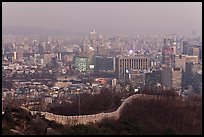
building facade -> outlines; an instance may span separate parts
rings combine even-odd
[[[115,57],[111,57],[99,56],[95,56],[94,62],[95,72],[114,72],[115,70]]]
[[[172,68],[167,66],[163,66],[162,69],[162,85],[166,87],[164,88],[168,90],[173,89],[180,90],[182,87],[182,68],[175,68],[177,67]]]
[[[173,89],[180,90],[182,87],[182,68],[172,68],[172,75],[171,73],[172,77],[171,82],[171,86]]]
[[[86,57],[76,57],[75,60],[75,70],[79,71],[80,72],[86,72],[88,69],[88,65],[89,67],[88,62],[88,58]]]
[[[179,67],[180,68],[181,67],[185,73],[186,69],[186,56],[184,55],[176,55],[175,58],[175,67]]]
[[[175,50],[173,47],[169,46],[164,46],[162,49],[162,64],[164,64],[168,66],[173,66],[174,64],[174,52],[175,54],[174,50]]]
[[[132,70],[148,70],[150,67],[150,59],[144,56],[138,55],[135,55],[131,56],[120,56],[116,57],[116,76],[118,80],[128,80],[129,78],[129,76]]]
[[[162,75],[162,71],[160,70],[154,70],[150,72],[146,72],[145,75],[145,85],[150,87],[153,86],[158,85],[156,84],[161,84]]]

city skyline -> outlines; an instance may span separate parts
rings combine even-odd
[[[202,13],[201,11],[202,3],[198,2],[187,2],[177,3],[173,2],[169,3],[155,2],[138,2],[130,3],[112,2],[108,3],[104,2],[103,3],[89,2],[83,3],[85,2],[72,3],[74,2],[58,3],[51,3],[53,2],[45,3],[39,3],[13,2],[9,3],[3,2],[2,17],[2,22],[3,26],[30,27],[47,29],[52,30],[62,30],[72,32],[79,32],[84,33],[89,32],[93,30],[97,30],[97,32],[107,35],[111,34],[112,35],[124,34],[125,35],[149,34],[162,33],[192,33],[192,31],[196,31],[197,33],[202,35]]]
[[[7,3],[3,2],[2,48],[2,135],[118,135],[197,135],[202,134],[202,40],[201,3],[141,3],[53,3]]]

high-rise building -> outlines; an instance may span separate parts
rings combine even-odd
[[[171,74],[172,72],[171,77],[172,77],[171,80],[171,86],[173,89],[180,90],[182,86],[182,69],[180,68],[172,68]]]
[[[168,66],[173,67],[174,65],[174,58],[176,51],[174,50],[176,50],[175,46],[174,46],[172,41],[170,39],[170,42],[167,42],[165,39],[164,41],[164,45],[162,49],[162,64],[164,64]]]
[[[87,38],[85,38],[82,43],[82,52],[84,52],[89,53],[91,49],[89,48],[91,47],[90,42]]]
[[[89,66],[88,63],[88,58],[87,57],[83,57],[77,56],[75,59],[75,70],[79,71],[80,72],[86,72],[87,71]]]
[[[162,69],[162,83],[165,87],[168,90],[174,88],[172,89],[180,90],[182,86],[182,68],[175,68],[177,67],[172,68],[167,66],[163,66]]]
[[[43,45],[39,44],[37,48],[38,48],[37,53],[43,54],[42,53],[44,52],[44,48]]]
[[[141,72],[137,70],[132,70],[129,75],[129,77],[133,86],[137,88],[142,88],[145,84],[145,73]]]
[[[150,67],[150,59],[147,57],[138,55],[134,55],[132,56],[120,56],[116,57],[116,76],[118,80],[127,80],[129,75],[132,70],[148,70]]]
[[[115,57],[111,57],[99,56],[95,56],[94,66],[95,70],[95,72],[114,72],[115,70]]]
[[[51,46],[50,42],[46,42],[45,49],[46,52],[51,52]]]
[[[52,57],[51,60],[51,64],[53,68],[54,66],[54,68],[58,66],[57,59],[56,57]]]
[[[186,69],[186,55],[176,55],[175,58],[175,67],[182,68],[185,73]]]
[[[24,60],[23,56],[24,50],[24,48],[22,44],[20,47],[19,45],[19,49],[17,51],[17,59],[19,62],[23,62]]]
[[[171,70],[172,70],[169,66],[165,65],[163,65],[162,68],[162,85],[166,87],[164,88],[168,90],[169,89],[171,89]]]
[[[202,65],[198,63],[196,63],[192,61],[190,63],[190,61],[186,63],[186,71],[185,80],[185,84],[186,86],[192,83],[192,80],[196,73],[197,72],[201,70],[202,70]]]
[[[175,67],[178,68],[182,68],[182,84],[184,84],[183,87],[185,84],[184,80],[185,82],[186,73],[186,61],[187,63],[186,58],[187,55],[182,55],[184,54],[180,55],[176,55],[175,60]]]
[[[90,43],[91,47],[95,50],[96,53],[97,43],[97,35],[95,30],[91,32],[90,33]]]
[[[162,75],[162,71],[160,70],[154,70],[150,72],[146,72],[145,75],[145,85],[148,86],[154,86],[158,84],[161,84]]]
[[[89,53],[87,56],[88,60],[87,58],[88,62],[88,66],[93,65],[94,65],[94,53]]]
[[[194,90],[198,93],[202,94],[202,72],[201,71],[197,71],[194,75],[192,81],[192,85]]]
[[[186,54],[187,56],[188,52],[188,45],[187,41],[183,41],[183,47],[182,54]]]
[[[15,50],[13,53],[13,61],[16,61],[17,59],[17,54]]]

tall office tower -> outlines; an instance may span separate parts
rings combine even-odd
[[[57,57],[56,53],[52,52],[51,55],[51,64],[50,64],[53,68],[58,67]]]
[[[23,62],[24,60],[23,56],[24,50],[24,49],[23,45],[20,45],[18,50],[17,51],[17,59],[19,62]]]
[[[98,38],[98,45],[103,45],[104,41],[103,35],[99,35]]]
[[[91,47],[95,50],[96,53],[97,43],[97,35],[95,30],[91,32],[90,33],[90,43]]]
[[[188,45],[187,41],[183,41],[183,49],[182,47],[183,51],[182,49],[182,54],[186,54],[187,56],[188,52]]]
[[[130,78],[130,80],[133,86],[137,88],[142,88],[145,84],[145,73],[141,72],[140,72],[137,70],[132,70],[129,76]]]
[[[165,87],[168,90],[174,88],[172,89],[180,90],[182,86],[182,68],[172,68],[168,66],[164,65],[162,68],[162,83]]]
[[[17,59],[17,54],[15,50],[13,53],[13,59],[11,60],[16,61]]]
[[[146,57],[138,55],[134,55],[130,56],[120,56],[116,57],[116,76],[118,80],[128,80],[129,78],[130,73],[131,75],[131,71],[136,70],[148,70],[150,67],[150,59]]]
[[[181,90],[182,84],[182,68],[172,68],[172,70],[171,74],[172,72],[171,77],[172,77],[171,80],[171,88],[175,89],[176,90]]]
[[[84,52],[89,53],[90,51],[90,45],[91,47],[90,42],[89,40],[85,38],[83,41],[82,48],[82,52]]]
[[[37,53],[37,49],[38,51],[37,46],[37,42],[38,44],[37,40],[33,40],[32,43],[32,53]]]
[[[176,55],[175,58],[175,67],[177,67],[182,68],[185,73],[186,69],[186,55]]]
[[[46,42],[45,49],[46,52],[51,52],[51,43],[50,42]]]
[[[202,71],[200,70],[198,71],[194,74],[194,75],[192,79],[192,85],[195,92],[196,90],[196,92],[201,94],[202,96]]]
[[[171,69],[173,68],[168,67],[170,66],[164,65],[162,67],[162,85],[166,87],[164,88],[168,90],[171,89]]]
[[[186,56],[188,55],[176,55],[175,58],[175,67],[178,68],[182,68],[182,84],[184,84],[185,84],[184,80],[185,82],[186,72]],[[183,86],[185,85],[181,85]]]
[[[37,47],[38,51],[37,49],[37,53],[38,53],[42,54],[44,52],[44,48],[43,45],[39,44]]]
[[[186,63],[186,71],[185,80],[185,84],[186,86],[190,84],[192,84],[192,80],[195,75],[198,71],[202,70],[202,64],[196,63],[196,62],[192,60],[188,60]]]
[[[88,69],[89,64],[88,63],[88,58],[86,57],[81,56],[77,56],[75,59],[75,70],[79,71],[80,72],[86,72]]]
[[[174,58],[176,51],[175,52],[176,49],[173,45],[173,41],[169,40],[167,42],[166,38],[164,41],[164,45],[162,49],[162,64],[166,64],[168,66],[173,67],[174,65]]]
[[[51,66],[55,68],[56,67],[58,66],[57,57],[52,57],[51,60]]]
[[[105,43],[104,44],[103,36],[102,35],[98,35],[97,39],[96,48],[96,49],[95,53],[99,55],[103,55],[107,54],[107,48],[105,48],[109,45]]]
[[[156,86],[157,84],[161,84],[162,75],[162,71],[160,70],[154,70],[150,72],[146,72],[145,75],[145,84],[146,86],[150,86],[151,87],[152,86]]]
[[[114,72],[115,70],[115,57],[98,56],[95,56],[94,65],[94,69],[96,73],[99,72]]]

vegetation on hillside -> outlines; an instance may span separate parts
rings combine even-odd
[[[155,98],[145,98],[135,99],[131,102],[125,105],[121,112],[119,120],[105,119],[99,123],[84,125],[81,124],[73,126],[64,126],[53,121],[49,121],[42,117],[31,117],[29,113],[25,111],[25,114],[19,113],[22,111],[16,111],[16,109],[12,109],[15,110],[15,115],[11,115],[13,114],[8,111],[3,115],[3,125],[2,129],[4,134],[11,134],[11,129],[14,129],[18,131],[24,131],[23,134],[31,134],[46,135],[50,134],[75,135],[202,135],[202,98],[195,95],[189,98],[185,101],[172,91],[166,92],[150,91],[146,91],[145,94],[149,94],[162,97],[161,99]],[[102,96],[101,100],[94,100],[96,101],[104,103],[105,99],[109,100],[114,96],[109,96],[108,92],[104,92],[101,96]],[[24,126],[18,125],[20,120]],[[110,101],[106,107],[111,105]],[[90,106],[96,106],[92,101],[93,104]],[[104,108],[101,104],[101,108],[106,109]],[[87,111],[81,111],[84,113]]]
[[[80,98],[79,95],[70,103],[71,102],[62,102],[61,104],[55,105],[51,105],[50,108],[50,112],[55,114],[64,115],[79,115],[94,114],[102,112],[110,111],[114,111],[120,106],[121,102],[121,97],[117,94],[108,90],[109,89],[104,89],[98,94],[92,94],[84,93],[80,94]],[[79,109],[80,107],[80,111]]]
[[[165,98],[161,99],[135,99],[131,103],[126,105],[121,114],[119,120],[115,120],[107,119],[104,120],[100,123],[88,125],[77,125],[70,127],[65,127],[63,134],[78,134],[76,135],[83,134],[99,134],[122,135],[179,135],[202,135],[202,101],[201,97],[195,97],[191,98],[190,97],[188,101],[184,101],[180,98],[172,91],[164,93],[159,94]],[[159,92],[151,92],[151,94],[156,94]]]

